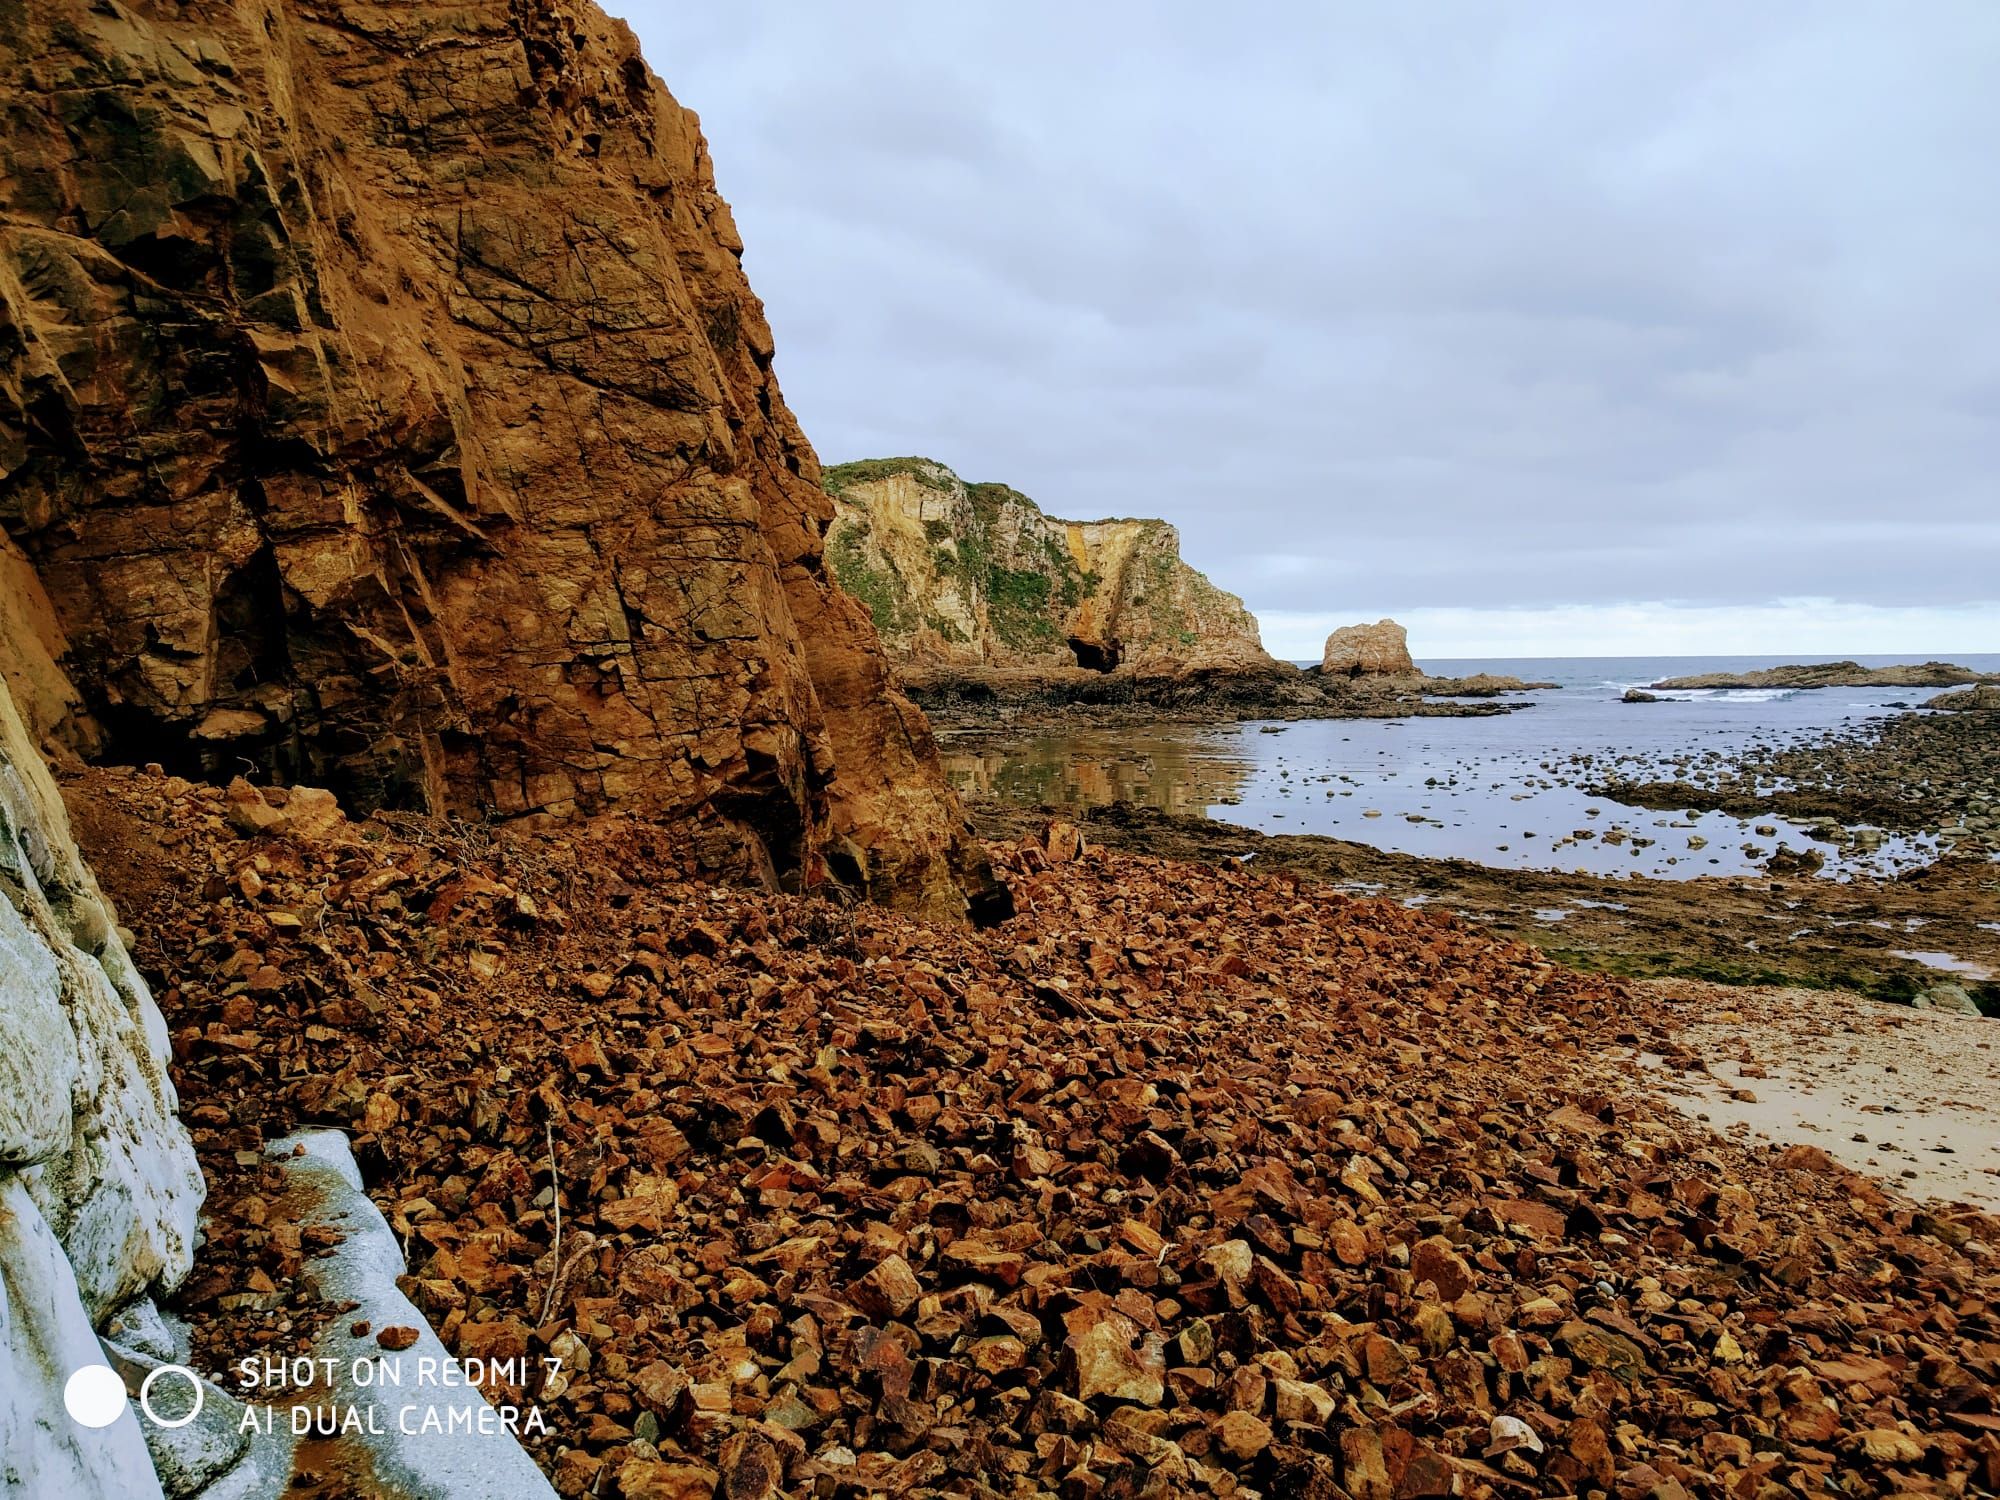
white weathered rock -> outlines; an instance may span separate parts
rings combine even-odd
[[[128,1408],[106,1427],[88,1428],[74,1420],[65,1407],[64,1389],[70,1375],[81,1367],[105,1362],[63,1248],[18,1174],[0,1175],[0,1494],[13,1500],[100,1496],[156,1500],[162,1495],[136,1415]]]
[[[189,1326],[179,1317],[163,1313],[150,1298],[142,1298],[121,1308],[101,1330],[106,1339],[126,1349],[162,1362],[186,1364],[190,1360],[191,1339]]]
[[[1490,1425],[1488,1445],[1484,1451],[1489,1458],[1516,1451],[1540,1455],[1544,1450],[1544,1444],[1538,1434],[1523,1419],[1507,1414],[1493,1416]]]
[[[113,915],[75,847],[56,787],[10,697],[0,689],[0,1496],[154,1495],[161,1493],[133,1412],[97,1430],[73,1421],[63,1401],[67,1380],[80,1367],[105,1362],[92,1327],[134,1298],[176,1284],[190,1267],[202,1182],[167,1073],[166,1027],[121,943]]]
[[[123,1380],[136,1408],[143,1397],[164,1421],[158,1425],[141,1412],[141,1429],[159,1484],[168,1500],[188,1500],[247,1457],[251,1444],[244,1405],[207,1380],[201,1380],[201,1401],[197,1410],[187,1376],[173,1370],[156,1380],[149,1396],[144,1382],[164,1365],[178,1365],[178,1361],[157,1359],[104,1338],[102,1345],[106,1359]],[[277,1470],[271,1492],[283,1487],[289,1474],[289,1464]]]
[[[30,1165],[68,1149],[71,1139],[71,1097],[78,1075],[77,1046],[62,1004],[60,971],[44,939],[30,927],[12,902],[0,902],[0,1022],[4,1022],[6,1046],[0,1048],[0,1162],[10,1166]]]

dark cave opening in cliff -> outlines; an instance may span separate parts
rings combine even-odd
[[[1117,640],[1095,641],[1077,636],[1069,636],[1066,641],[1079,667],[1101,673],[1109,673],[1117,667],[1122,657],[1122,647]]]

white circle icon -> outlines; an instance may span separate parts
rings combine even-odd
[[[95,1429],[108,1427],[125,1412],[128,1402],[127,1392],[120,1376],[106,1364],[90,1364],[77,1369],[66,1382],[64,1393],[65,1406],[72,1419],[82,1426]]]
[[[139,1396],[139,1403],[146,1416],[155,1426],[165,1429],[175,1429],[189,1424],[199,1416],[204,1404],[205,1392],[201,1381],[194,1372],[183,1366],[164,1363],[152,1370],[144,1379]],[[187,1381],[193,1392],[192,1407],[177,1417],[163,1417],[156,1412],[152,1404],[153,1384],[162,1377],[169,1375],[177,1376]]]

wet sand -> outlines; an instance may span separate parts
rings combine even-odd
[[[1726,987],[1678,978],[1640,982],[1671,1013],[1686,1017],[1676,1039],[1692,1056],[1669,1062],[1656,1053],[1633,1054],[1634,1082],[1733,1139],[1754,1138],[1819,1147],[1845,1166],[1877,1176],[1910,1196],[2000,1211],[2000,1030],[1990,1020],[1884,1005],[1843,993],[1790,988]]]

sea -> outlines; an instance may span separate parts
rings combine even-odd
[[[959,790],[1027,804],[1094,805],[1122,799],[1279,833],[1325,834],[1415,856],[1464,858],[1497,867],[1667,879],[1755,873],[1780,848],[1820,853],[1826,878],[1892,874],[1935,857],[1934,839],[1886,834],[1864,842],[1827,837],[1828,829],[1781,818],[1639,808],[1587,793],[1586,786],[1605,779],[1711,781],[1731,768],[1744,750],[1812,739],[1922,704],[1934,689],[1723,690],[1671,692],[1655,703],[1623,703],[1624,692],[1664,678],[1761,669],[1801,658],[1747,656],[1428,659],[1418,665],[1436,677],[1490,673],[1558,684],[1557,689],[1507,696],[1519,711],[1484,717],[1423,717],[1067,728],[1006,738],[943,739],[947,772]],[[2000,653],[1937,653],[1937,658],[1984,672],[2000,672]],[[1909,662],[1909,656],[1855,656],[1868,667]]]

